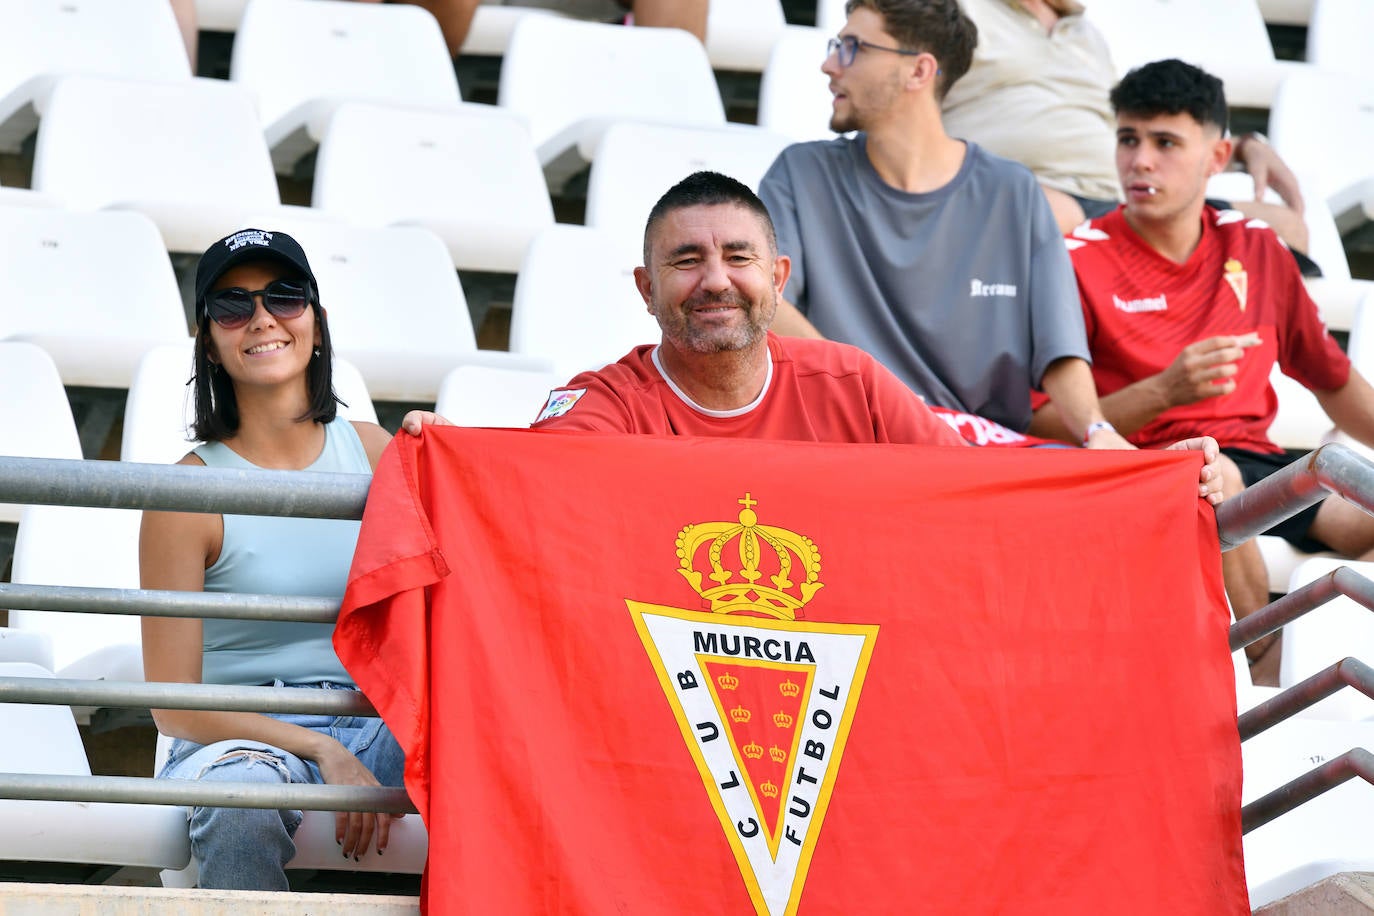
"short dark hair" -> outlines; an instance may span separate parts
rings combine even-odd
[[[936,99],[943,99],[951,86],[970,69],[978,38],[977,27],[961,8],[957,0],[846,0],[845,11],[847,15],[860,8],[869,8],[883,17],[885,29],[903,49],[933,54],[938,63],[940,74],[936,84]]]
[[[1146,64],[1129,71],[1111,92],[1110,101],[1115,113],[1141,117],[1186,113],[1203,126],[1213,125],[1224,132],[1227,128],[1228,110],[1222,81],[1198,67],[1176,59],[1167,59]]]
[[[238,433],[240,419],[233,384],[227,373],[209,358],[210,320],[202,309],[195,333],[192,383],[194,415],[192,434],[197,439],[208,443],[231,438]],[[301,422],[311,421],[326,424],[335,420],[340,401],[334,391],[332,383],[332,345],[327,321],[316,290],[308,278],[301,276],[295,277],[306,286],[311,305],[320,333],[319,354],[311,357],[306,376],[309,406],[297,420]],[[269,264],[282,265],[281,260],[265,259]]]
[[[657,202],[651,210],[644,230],[644,264],[649,267],[651,261],[650,238],[658,224],[670,212],[689,207],[733,204],[743,207],[753,212],[764,226],[768,241],[770,253],[776,254],[777,246],[775,229],[767,208],[756,194],[747,186],[733,178],[714,171],[698,171],[686,177],[670,188]]]

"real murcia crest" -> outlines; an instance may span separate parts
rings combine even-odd
[[[687,524],[676,535],[678,570],[709,611],[626,602],[737,863],[748,895],[760,916],[796,913],[802,898],[806,877],[832,794],[878,630],[876,625],[826,624],[796,619],[822,587],[819,548],[810,538],[781,527],[759,524],[755,499],[746,492],[737,521]]]
[[[1224,280],[1232,290],[1236,297],[1240,310],[1244,312],[1247,304],[1248,286],[1248,275],[1240,261],[1232,257],[1225,262],[1223,273]]]

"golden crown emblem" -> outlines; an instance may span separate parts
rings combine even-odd
[[[824,584],[819,581],[820,556],[816,545],[809,538],[786,529],[758,524],[757,514],[752,509],[758,502],[747,492],[738,502],[744,507],[738,515],[738,522],[711,522],[686,525],[677,535],[676,543],[681,573],[698,593],[709,602],[711,612],[724,614],[753,612],[784,620],[794,620],[798,612]],[[727,545],[736,544],[738,565],[723,560]],[[707,546],[705,561],[711,571],[697,568],[698,553]],[[794,569],[801,581],[793,581]]]
[[[742,748],[743,753],[748,757],[756,760],[762,757],[764,750],[761,745],[755,742],[751,742]]]
[[[778,787],[770,781],[766,781],[758,787],[764,796],[771,799],[777,797],[779,793]]]
[[[769,752],[770,758],[775,762],[780,764],[785,762],[786,756],[786,751],[776,745],[769,748]]]
[[[781,693],[784,697],[794,698],[799,695],[801,688],[789,679],[778,686]]]
[[[783,729],[790,729],[794,721],[793,717],[783,712],[778,712],[773,717],[773,721],[776,726]]]
[[[738,704],[735,708],[731,709],[729,714],[732,720],[741,724],[748,723],[752,717],[752,712]]]
[[[726,690],[736,690],[739,684],[739,679],[728,673],[720,675],[716,680],[721,689]]]

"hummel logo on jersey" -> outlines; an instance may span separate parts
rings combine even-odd
[[[1113,294],[1113,303],[1118,310],[1129,313],[1160,311],[1167,310],[1167,302],[1165,294],[1157,297],[1129,300],[1124,300]]]
[[[1018,288],[1016,284],[996,283],[986,283],[978,279],[971,279],[970,284],[970,297],[1016,297]]]

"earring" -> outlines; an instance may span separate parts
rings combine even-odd
[[[321,350],[318,346],[314,348],[313,353],[314,358],[319,358],[321,354]]]

